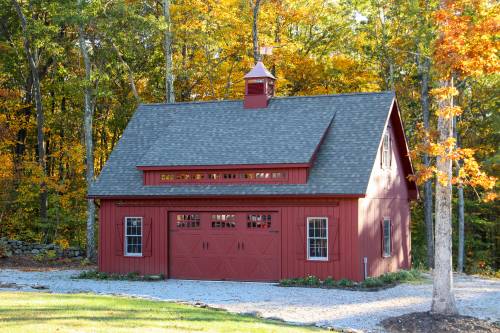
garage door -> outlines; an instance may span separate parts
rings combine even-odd
[[[276,212],[229,212],[179,212],[169,213],[169,270],[171,278],[224,280],[261,281],[271,281],[280,279],[281,270],[280,253],[281,249],[280,222],[280,215]]]

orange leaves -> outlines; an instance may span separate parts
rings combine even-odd
[[[498,60],[498,50],[500,43],[498,36],[500,32],[500,4],[482,0],[475,1],[467,0],[445,1],[441,9],[435,12],[434,19],[439,28],[440,36],[435,46],[435,60],[443,73],[454,72],[464,75],[479,75],[497,72],[500,68],[500,64]]]

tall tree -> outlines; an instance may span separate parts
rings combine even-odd
[[[90,57],[88,52],[84,26],[84,22],[82,22],[82,18],[85,18],[82,0],[78,0],[78,4],[80,16],[80,21],[78,24],[78,35],[80,52],[84,62],[85,69],[84,92],[84,117],[83,121],[84,127],[84,131],[86,170],[86,178],[87,186],[90,187],[94,180],[94,157],[93,132],[93,124],[94,108],[92,104],[92,84],[91,80],[92,73]],[[95,257],[95,237],[94,233],[95,227],[95,204],[93,199],[87,199],[87,222],[86,226],[87,236],[87,258],[92,259]]]
[[[39,214],[42,224],[47,224],[48,194],[46,184],[47,168],[44,132],[44,122],[45,124],[39,74],[37,64],[38,62],[36,50],[32,49],[31,36],[28,30],[27,21],[18,0],[12,0],[12,3],[16,11],[20,21],[23,34],[25,54],[28,62],[32,78],[32,85],[34,92],[35,105],[37,114],[37,131],[38,163],[42,174],[42,178],[40,183],[39,204]]]
[[[163,14],[166,27],[164,33],[164,41],[165,67],[165,85],[166,103],[174,103],[175,101],[174,83],[173,62],[173,53],[172,46],[173,40],[172,33],[170,7],[170,0],[163,0]]]
[[[441,111],[438,117],[438,123],[437,128],[439,135],[437,144],[443,148],[442,153],[437,156],[436,167],[438,178],[436,183],[435,214],[435,253],[433,279],[433,295],[431,311],[435,313],[446,314],[454,314],[458,313],[453,292],[452,258],[452,161],[450,157],[453,147],[452,117],[444,111],[453,108],[453,82],[450,77],[445,76],[440,83],[440,88],[444,92],[439,98],[438,106]]]
[[[252,17],[252,33],[253,51],[253,55],[254,61],[255,63],[261,60],[261,57],[259,47],[259,38],[258,23],[259,11],[260,13],[261,0],[253,0],[255,1],[251,1],[252,5],[253,16]]]

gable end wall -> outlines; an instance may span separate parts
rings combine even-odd
[[[364,256],[368,258],[368,276],[376,276],[401,269],[409,269],[411,261],[410,254],[411,247],[410,240],[410,195],[403,166],[401,149],[396,140],[394,127],[398,126],[392,116],[389,124],[392,142],[392,160],[391,167],[387,169],[381,169],[381,152],[379,148],[367,189],[367,196],[358,200],[360,250],[361,262]],[[392,255],[386,259],[382,255],[382,221],[385,216],[391,218],[392,224]]]

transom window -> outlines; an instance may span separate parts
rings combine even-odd
[[[235,228],[236,226],[236,218],[234,214],[212,214],[211,219],[211,224],[212,228]]]
[[[199,228],[200,226],[200,218],[199,214],[178,214],[176,218],[176,226],[179,228]]]
[[[382,233],[383,231],[383,257],[389,257],[391,256],[392,248],[392,236],[391,219],[389,218],[384,218],[383,223],[383,228]]]
[[[272,216],[269,214],[248,214],[247,219],[247,228],[256,229],[267,229],[271,228],[272,222]]]
[[[307,217],[307,256],[309,260],[328,260],[328,217]]]
[[[260,172],[244,171],[242,172],[234,172],[230,173],[226,172],[214,172],[210,173],[196,172],[176,172],[164,173],[160,175],[160,180],[163,182],[200,182],[221,181],[219,182],[232,181],[287,181],[287,172]]]
[[[382,145],[381,162],[383,168],[389,168],[391,165],[391,156],[392,158],[391,149],[391,140],[389,130],[388,128],[384,133]]]
[[[125,255],[130,256],[142,256],[142,236],[143,222],[142,217],[125,217]]]

